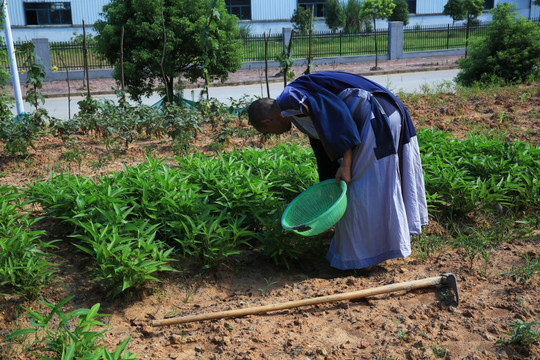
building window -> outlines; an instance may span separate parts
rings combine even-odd
[[[241,20],[251,20],[251,0],[225,0],[226,7],[230,15],[235,15]]]
[[[414,14],[416,14],[416,10],[417,2],[416,0],[407,0],[408,7],[409,13]]]
[[[301,7],[305,8],[307,10],[311,10],[312,6],[314,9],[314,16],[317,17],[325,17],[326,15],[325,10],[326,0],[298,0],[298,6]]]
[[[494,7],[494,0],[485,0],[484,3],[484,9],[489,10],[489,9],[493,9]]]
[[[71,6],[70,2],[24,2],[24,8],[27,25],[51,25],[72,24],[71,10]]]

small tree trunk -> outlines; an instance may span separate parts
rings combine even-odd
[[[466,37],[465,54],[465,58],[467,57],[468,49],[469,31],[470,25],[470,21],[469,17],[467,17],[466,30]]]
[[[84,67],[84,73],[86,78],[87,96],[89,99],[91,96],[90,92],[89,79],[88,58],[88,54],[86,40],[85,22],[82,19],[83,35],[83,47]]]
[[[60,61],[61,61],[63,66],[66,70],[66,78],[68,93],[67,95],[68,99],[68,120],[71,119],[71,92],[70,85],[69,72],[68,67],[67,67],[63,57],[61,54],[61,52],[57,53],[59,54]]]
[[[308,37],[308,51],[307,68],[304,74],[310,74],[311,72],[311,67],[312,47],[312,42],[313,24],[314,10],[314,6],[312,6],[311,9],[311,15],[309,32]]]
[[[291,31],[290,39],[289,41],[287,53],[287,60],[290,59],[291,54],[291,50],[293,37],[294,31]],[[284,87],[288,86],[287,85],[287,81],[289,69],[288,61],[284,69]]]
[[[121,76],[121,86],[122,92],[124,89],[124,84],[125,86],[124,79],[124,25],[122,25],[121,32],[121,37],[120,52],[120,56]]]
[[[266,33],[264,33],[265,53],[265,80],[267,92],[267,97],[270,98],[270,91],[268,75],[268,38],[266,37]]]
[[[173,94],[174,88],[174,78],[172,77],[169,78],[165,75],[164,75],[166,91],[167,94]],[[167,98],[168,100],[168,97]]]
[[[162,19],[163,37],[163,41],[162,56],[160,64],[161,68],[162,75],[165,87],[166,95],[166,100],[167,102],[171,102],[171,100],[173,92],[172,84],[169,88],[169,86],[166,74],[164,69],[164,65],[166,49],[166,43],[167,43],[165,23],[163,5],[163,0],[161,0],[161,15]]]
[[[374,30],[375,48],[375,65],[374,70],[378,70],[378,49],[377,38],[376,19],[374,15],[373,20]]]

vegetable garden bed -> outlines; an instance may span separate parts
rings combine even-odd
[[[473,358],[477,359],[532,358],[539,353],[539,247],[540,99],[538,83],[516,87],[454,94],[432,93],[402,96],[418,129],[431,219],[423,234],[413,238],[413,253],[409,258],[392,260],[364,270],[340,271],[330,268],[324,258],[331,233],[308,239],[280,230],[280,213],[293,197],[316,181],[315,165],[305,139],[297,133],[262,139],[245,122],[218,106],[200,118],[174,117],[148,122],[141,121],[149,109],[122,111],[98,118],[93,129],[82,128],[80,123],[37,136],[26,156],[0,155],[2,207],[0,270],[1,287],[0,318],[1,330],[0,359],[38,359],[30,352],[57,359],[62,350],[99,354],[107,358],[170,359],[216,359]],[[355,302],[319,305],[269,314],[151,329],[150,320],[254,306],[338,293],[439,275],[451,271],[458,276],[462,300],[458,308],[452,307],[444,288],[372,297]],[[66,340],[69,333],[80,341]]]

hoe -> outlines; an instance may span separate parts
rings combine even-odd
[[[213,313],[178,317],[152,321],[150,325],[154,327],[216,319],[238,317],[248,315],[264,313],[305,306],[331,302],[355,299],[398,291],[406,290],[413,290],[432,286],[445,285],[452,289],[455,296],[456,305],[459,304],[459,294],[455,275],[451,273],[445,273],[440,276],[387,285],[379,287],[350,292],[319,297],[309,298],[301,300],[249,308],[217,312]]]

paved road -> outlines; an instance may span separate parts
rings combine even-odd
[[[453,70],[446,70],[383,75],[369,77],[373,80],[384,86],[395,93],[400,92],[408,93],[423,92],[427,89],[432,91],[442,87],[446,90],[454,84],[453,80],[459,70],[455,69]],[[238,99],[246,94],[260,96],[266,96],[266,86],[263,84],[248,85],[219,87],[210,88],[209,93],[211,97],[215,98],[224,103],[230,103],[231,99]],[[51,116],[61,119],[68,119],[68,102],[67,98],[47,98],[44,106],[48,111]],[[270,84],[270,93],[271,97],[276,97],[283,90],[283,84],[280,82]],[[77,102],[83,99],[83,97],[78,96],[71,98],[71,117],[78,111],[78,107]],[[185,89],[184,94],[186,99],[198,99],[200,90],[193,90]],[[161,98],[157,95],[142,100],[144,104],[151,105],[157,102]],[[108,99],[116,102],[116,95],[96,95],[95,98],[100,99]],[[32,107],[27,103],[25,103],[25,110],[30,111]],[[14,107],[11,112],[16,112]]]

